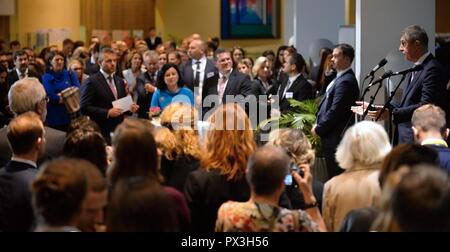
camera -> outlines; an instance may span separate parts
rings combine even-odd
[[[300,169],[298,165],[293,162],[292,162],[290,166],[289,173],[285,178],[284,181],[285,185],[290,186],[296,186],[296,184],[291,174],[292,171],[294,171],[298,173],[303,179],[304,175],[304,171],[301,169]]]

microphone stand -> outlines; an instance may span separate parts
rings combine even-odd
[[[366,117],[369,111],[369,110],[373,109],[373,105],[375,101],[375,99],[382,86],[383,81],[382,83],[381,79],[378,84],[379,84],[377,89],[374,95],[370,97],[370,101],[368,106],[364,111],[362,118],[363,121]],[[370,87],[370,83],[369,86],[365,89],[364,94],[362,98],[362,101],[364,101],[364,97],[367,92],[370,91],[371,85]]]
[[[405,79],[406,78],[406,74],[403,74],[401,79],[399,83],[394,90],[393,90],[388,98],[387,102],[384,105],[375,121],[378,121],[383,113],[384,113],[391,102],[398,89],[401,85]],[[389,112],[392,113],[392,111]]]

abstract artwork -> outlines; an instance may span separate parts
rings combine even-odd
[[[278,20],[280,5],[278,0],[221,0],[221,31],[222,39],[243,38],[279,38],[279,24]]]

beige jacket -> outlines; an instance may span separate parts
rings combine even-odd
[[[324,187],[322,215],[328,231],[338,231],[342,222],[349,211],[359,208],[378,206],[380,202],[381,194],[380,186],[378,181],[380,164],[369,167],[364,167],[357,165],[353,168],[346,171],[344,173],[333,178],[327,182]]]

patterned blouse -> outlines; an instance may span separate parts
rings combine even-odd
[[[304,210],[291,210],[266,204],[251,202],[250,201],[241,203],[230,201],[221,206],[218,212],[218,216],[215,229],[216,232],[319,232],[318,226]]]

